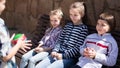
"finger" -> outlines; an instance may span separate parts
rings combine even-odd
[[[86,48],[85,47],[84,52],[88,52],[88,49]]]
[[[91,48],[92,51],[95,51],[94,48]]]
[[[24,42],[29,43],[31,42],[31,40],[27,40]]]
[[[25,36],[25,34],[22,34],[21,38],[23,39],[23,36]]]
[[[87,48],[85,48],[84,51],[87,51]]]
[[[24,48],[21,49],[25,52],[26,52],[28,51]]]
[[[89,47],[87,47],[86,50],[89,50]]]
[[[27,49],[32,49],[30,47],[26,46],[26,47],[23,48]]]
[[[31,46],[24,45],[24,48],[27,48]]]
[[[32,46],[32,44],[24,44],[27,46]]]

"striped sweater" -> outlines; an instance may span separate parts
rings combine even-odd
[[[83,44],[84,40],[88,34],[88,30],[86,25],[83,24],[75,25],[74,24],[70,22],[71,23],[67,23],[64,28],[56,44],[56,47],[52,50],[58,52],[58,53],[62,53],[62,55],[63,59],[78,58],[79,54],[80,56],[79,51],[79,47]]]

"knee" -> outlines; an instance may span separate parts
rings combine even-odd
[[[29,59],[30,64],[31,63],[36,63],[35,59],[32,57]]]
[[[24,55],[23,55],[21,60],[23,61],[27,61],[29,59]]]

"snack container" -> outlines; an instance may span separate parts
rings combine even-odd
[[[19,33],[17,35],[16,33],[14,37],[13,38],[12,43],[14,46],[17,42],[19,38],[22,38],[22,40],[26,40],[28,38],[24,35],[26,34]]]

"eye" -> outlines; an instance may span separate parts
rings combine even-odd
[[[57,22],[59,20],[49,20],[52,22]]]
[[[95,24],[98,25],[99,25],[99,23]]]
[[[107,26],[103,24],[102,24],[101,26]]]
[[[52,21],[54,20],[49,20]]]
[[[74,16],[78,16],[76,13]]]
[[[57,20],[54,20],[54,22],[57,22]]]
[[[69,15],[72,16],[72,14]]]

